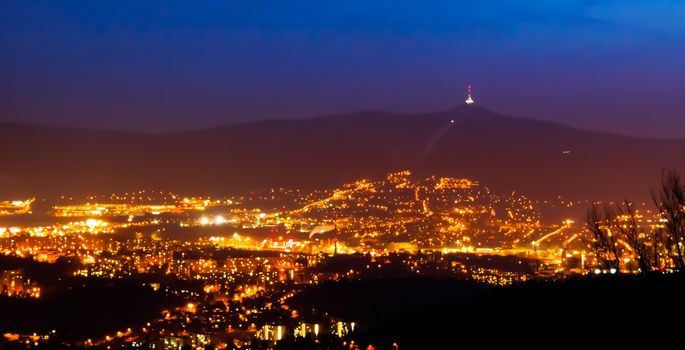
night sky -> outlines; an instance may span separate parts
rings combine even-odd
[[[0,119],[52,125],[154,131],[193,129],[263,118],[299,118],[372,109],[405,112],[444,110],[463,103],[466,82],[473,84],[477,103],[504,114],[556,121],[575,126],[634,135],[682,138],[685,133],[685,1],[645,0],[573,1],[569,0],[369,1],[56,1],[1,0],[0,5]]]

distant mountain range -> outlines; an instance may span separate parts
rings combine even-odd
[[[0,123],[0,198],[36,196],[93,194],[148,189],[166,190],[192,194],[228,194],[280,186],[306,188],[334,186],[363,177],[379,177],[388,172],[409,169],[421,176],[434,175],[475,179],[499,191],[519,191],[537,199],[561,195],[570,198],[595,199],[649,198],[649,190],[656,186],[663,168],[685,169],[685,140],[636,138],[577,129],[555,123],[503,116],[480,107],[463,105],[447,111],[416,114],[404,114],[372,111],[299,120],[267,120],[192,131],[157,134],[47,127],[13,123]]]

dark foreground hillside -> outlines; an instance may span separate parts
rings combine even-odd
[[[53,330],[58,333],[61,339],[72,342],[83,341],[87,338],[95,338],[102,337],[112,330],[138,326],[143,323],[158,316],[163,308],[173,305],[176,301],[142,286],[136,281],[107,281],[92,279],[83,279],[82,284],[64,291],[54,293],[47,298],[33,299],[24,299],[0,297],[0,333],[11,333],[30,334],[35,331],[47,335]]]
[[[682,318],[684,314],[685,277],[680,275],[654,275],[599,279],[595,278],[562,282],[534,282],[506,288],[496,288],[463,281],[411,279],[356,282],[327,283],[298,295],[290,303],[298,309],[329,313],[357,321],[363,326],[356,338],[363,344],[373,344],[378,349],[391,349],[394,342],[402,349],[512,348],[586,348],[646,345],[651,348],[657,345],[681,342]]]

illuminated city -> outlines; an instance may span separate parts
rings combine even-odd
[[[172,300],[160,315],[97,337],[68,339],[77,346],[98,347],[151,344],[165,348],[186,346],[226,348],[229,343],[266,347],[286,338],[325,335],[348,343],[357,321],[290,307],[287,301],[304,288],[330,281],[429,276],[473,281],[494,286],[507,286],[535,279],[557,280],[589,274],[638,273],[639,265],[630,245],[624,241],[618,269],[603,270],[588,242],[593,241],[573,207],[575,202],[531,200],[517,193],[498,194],[476,180],[430,176],[423,179],[403,170],[375,179],[363,179],[334,188],[309,191],[279,188],[226,198],[195,197],[155,191],[142,191],[79,199],[58,197],[38,224],[3,225],[0,229],[0,249],[9,265],[29,261],[60,266],[66,284],[94,279],[111,280],[140,279],[143,287]],[[2,269],[2,294],[13,298],[41,298],[41,293],[56,293],[59,288],[30,278],[24,268]],[[620,222],[634,219],[639,228],[663,229],[665,220],[655,212],[637,210],[631,215],[616,216]],[[59,334],[6,333],[5,341],[43,344]],[[7,213],[4,222],[33,216],[30,199],[7,201],[17,211]],[[558,222],[543,220],[543,214],[555,207],[565,208],[570,217]],[[676,267],[665,256],[657,261],[663,270]]]
[[[7,0],[0,2],[0,270],[0,349],[141,350],[306,350],[679,348],[685,293],[685,79],[685,3],[674,1],[386,1],[161,1]]]

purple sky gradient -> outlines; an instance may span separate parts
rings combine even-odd
[[[152,131],[191,129],[269,118],[299,118],[372,109],[405,112],[441,110],[463,103],[466,82],[472,83],[477,103],[504,114],[555,121],[579,127],[635,135],[682,138],[685,131],[685,7],[684,1],[593,1],[549,0],[417,1],[204,1],[199,3],[184,1],[47,1],[7,0],[0,3],[0,120],[56,125]]]

